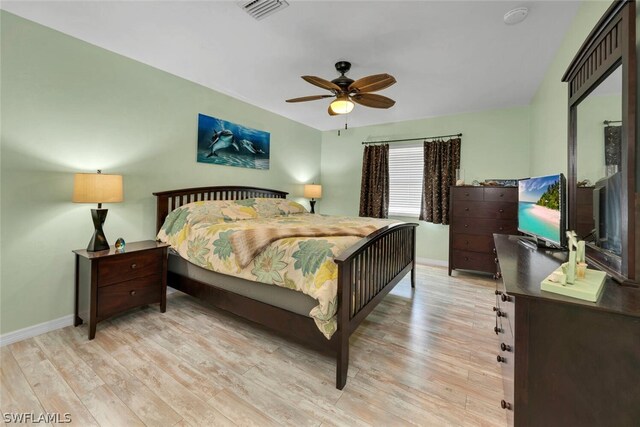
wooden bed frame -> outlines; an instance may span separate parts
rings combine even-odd
[[[304,342],[319,349],[332,352],[337,357],[336,386],[340,390],[346,385],[349,355],[349,337],[366,317],[406,274],[411,270],[411,286],[415,289],[415,230],[418,224],[404,223],[384,227],[367,236],[335,258],[338,269],[338,328],[329,341],[317,328],[313,319],[201,282],[170,272],[168,274],[168,284],[176,289],[203,300],[215,306],[267,327],[296,340]],[[205,200],[238,200],[255,197],[286,198],[287,192],[252,187],[227,186],[192,188],[152,193],[157,197],[157,230],[159,230],[169,212],[178,207],[191,202]]]

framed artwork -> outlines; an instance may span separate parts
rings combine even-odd
[[[203,114],[198,114],[197,162],[257,169],[269,169],[270,143],[270,133],[250,128]]]

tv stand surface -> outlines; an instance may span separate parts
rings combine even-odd
[[[519,236],[518,242],[523,245],[529,248],[534,250],[539,249],[548,250],[565,251],[568,249],[562,247],[552,246],[549,245],[544,241],[538,238],[527,236]]]
[[[640,290],[620,285],[607,277],[602,296],[594,303],[542,291],[540,282],[568,258],[566,252],[542,249],[532,250],[520,243],[520,236],[493,235],[502,279],[497,281],[496,329],[501,345],[496,351],[502,370],[505,395],[503,402],[495,402],[506,410],[508,421],[516,426],[539,425],[572,425],[589,426],[612,425],[637,425],[640,415]]]

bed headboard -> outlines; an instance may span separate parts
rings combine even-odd
[[[209,200],[239,200],[256,197],[267,198],[286,198],[287,192],[261,188],[237,186],[215,186],[213,187],[204,187],[173,190],[153,193],[157,198],[157,205],[156,232],[159,231],[167,215],[176,208],[191,202]]]

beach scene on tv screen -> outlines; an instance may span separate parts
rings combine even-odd
[[[539,236],[540,238],[558,242],[560,239],[560,224],[561,220],[560,205],[560,175],[548,176],[519,181],[519,212],[518,216],[519,228],[521,231]]]

